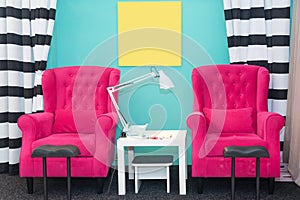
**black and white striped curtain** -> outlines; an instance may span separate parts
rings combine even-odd
[[[224,6],[230,61],[230,63],[249,64],[257,65],[266,67],[269,71],[271,76],[269,88],[269,110],[280,114],[286,116],[288,82],[289,64],[289,50],[290,28],[290,0],[223,0]],[[284,138],[284,128],[281,132],[281,146]]]
[[[56,7],[56,0],[0,0],[0,173],[7,172],[11,174],[16,174],[18,170],[19,157],[21,144],[21,133],[17,125],[17,120],[22,114],[27,113],[38,112],[43,110],[43,100],[41,86],[41,77],[42,73],[46,68],[46,63],[50,46],[54,24]]]

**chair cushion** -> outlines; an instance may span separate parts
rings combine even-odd
[[[250,106],[249,108],[231,109],[222,110],[220,109],[214,109],[204,108],[203,111],[206,119],[207,125],[207,127],[209,127],[208,131],[214,133],[220,132],[220,131],[224,133],[254,133],[253,124],[253,118],[252,116],[253,110]],[[213,114],[213,118],[212,120],[212,116]]]
[[[62,133],[60,134],[53,134],[47,137],[37,140],[32,143],[32,149],[34,149],[39,146],[44,145],[73,145],[78,147],[81,153],[77,156],[88,157],[92,156],[95,152],[95,134],[87,134],[67,133]]]
[[[224,148],[224,157],[243,157],[248,158],[253,157],[260,158],[262,157],[269,158],[270,156],[267,149],[265,147],[261,146],[229,146]]]
[[[54,133],[77,133],[75,132],[82,133],[94,133],[95,124],[97,119],[97,116],[96,111],[92,110],[74,110],[76,111],[69,110],[59,109],[55,111],[55,116],[54,123],[52,131]]]
[[[215,134],[209,133],[211,134],[207,134],[204,147],[205,148],[205,152],[209,157],[222,156],[223,158],[223,152],[225,147],[232,146],[260,146],[267,147],[266,140],[265,142],[262,138],[255,134],[251,133],[238,134],[234,133],[229,133]]]
[[[80,151],[77,146],[73,145],[42,145],[40,146],[39,146],[33,150],[32,155],[33,158],[38,157],[75,157],[80,154]]]

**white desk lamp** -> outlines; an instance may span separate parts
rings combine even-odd
[[[134,85],[143,81],[147,80],[151,78],[157,78],[159,79],[160,89],[169,89],[174,87],[173,83],[170,79],[162,70],[158,71],[155,67],[151,67],[151,72],[123,83],[114,86],[108,87],[107,88],[108,93],[112,101],[113,105],[116,110],[121,123],[123,127],[121,137],[125,137],[128,135],[140,135],[146,128],[148,124],[142,125],[130,125],[125,118],[121,112],[119,107],[114,97],[113,93],[120,90]]]

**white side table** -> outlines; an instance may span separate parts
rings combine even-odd
[[[118,191],[119,195],[126,195],[125,168],[125,147],[128,147],[128,167],[129,179],[134,179],[134,170],[131,163],[134,158],[134,147],[147,146],[153,146],[174,147],[174,146],[178,147],[179,171],[179,195],[186,195],[186,190],[187,168],[186,143],[186,138],[187,130],[150,130],[146,131],[146,135],[151,138],[152,137],[162,135],[171,135],[171,138],[159,139],[151,139],[132,137],[129,136],[124,138],[120,138],[117,140],[118,156]]]

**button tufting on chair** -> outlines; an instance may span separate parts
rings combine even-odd
[[[120,72],[118,69],[103,67],[83,66],[71,66],[52,69],[48,69],[43,73],[42,80],[42,88],[44,96],[44,112],[39,113],[22,115],[18,120],[18,125],[22,132],[22,146],[20,154],[20,177],[27,178],[28,193],[32,193],[33,182],[33,178],[43,176],[42,161],[39,159],[31,157],[32,152],[36,147],[46,145],[58,146],[71,145],[77,146],[81,153],[76,157],[72,158],[71,169],[71,177],[92,177],[97,179],[97,193],[102,193],[103,189],[103,182],[107,176],[112,162],[114,159],[114,146],[117,121],[115,110],[111,110],[111,102],[107,95],[106,87],[119,84]],[[66,159],[56,158],[47,159],[47,177],[66,177]],[[71,153],[65,149],[53,152],[55,155]],[[96,85],[103,85],[104,90],[96,90]],[[91,79],[92,73],[95,78]],[[92,92],[92,86],[95,87]],[[97,102],[97,108],[94,106]],[[32,155],[36,156],[36,152]]]
[[[270,158],[265,158],[261,160],[261,177],[269,178],[269,193],[273,192],[275,177],[280,176],[280,164],[279,133],[284,124],[284,118],[279,114],[268,112],[268,98],[269,73],[266,68],[252,65],[213,65],[211,66],[203,66],[193,69],[192,76],[192,81],[194,93],[197,97],[203,97],[200,102],[196,97],[193,107],[194,111],[187,119],[187,125],[191,129],[193,141],[192,146],[192,177],[198,177],[198,192],[202,194],[203,188],[203,182],[204,178],[217,177],[231,177],[231,166],[230,159],[223,158],[223,151],[225,146],[262,146],[268,150]],[[246,158],[239,158],[236,162],[236,177],[255,177],[255,162]]]

